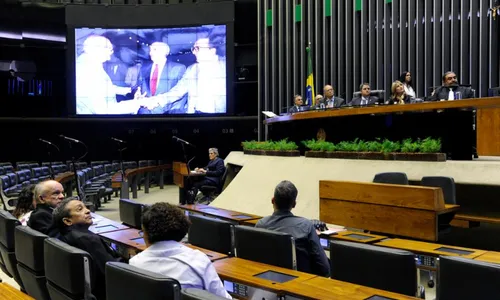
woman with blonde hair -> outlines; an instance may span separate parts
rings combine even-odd
[[[393,104],[405,104],[410,103],[410,101],[411,97],[406,94],[404,88],[403,84],[402,82],[397,80],[392,83],[391,91],[391,95],[386,104],[392,105]]]

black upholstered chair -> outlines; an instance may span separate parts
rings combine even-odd
[[[202,186],[200,187],[200,191],[203,195],[203,197],[200,202],[206,202],[210,203],[211,202],[222,192],[226,178],[227,174],[227,168],[225,168],[225,170],[221,178],[220,183],[218,186]]]
[[[330,248],[331,278],[338,280],[394,292],[411,296],[415,296],[417,292],[417,273],[414,254],[410,252],[397,249],[393,249],[358,243],[335,241],[331,241]],[[419,296],[423,295],[423,286],[419,290]]]
[[[205,290],[193,288],[188,288],[186,289],[182,289],[181,292],[181,299],[184,300],[218,300],[227,299],[211,293]]]
[[[135,201],[127,199],[119,199],[119,207],[120,219],[123,224],[130,226],[137,229],[141,229],[141,218],[144,205]]]
[[[221,253],[232,255],[234,251],[233,240],[233,225],[229,222],[223,220],[217,219],[195,214],[189,216],[191,223],[188,236],[188,242],[193,245],[210,250]]]
[[[9,211],[13,211],[15,208],[17,198],[20,190],[18,186],[14,184],[13,186],[11,183],[11,177],[10,177],[6,175],[2,175],[1,177],[0,175],[0,200],[1,200],[4,207],[4,210]]]
[[[8,272],[21,287],[23,287],[23,284],[17,268],[17,261],[15,251],[15,239],[14,235],[16,226],[20,225],[20,222],[13,216],[9,212],[4,210],[0,210],[0,251],[3,263],[5,264],[5,267]]]
[[[38,300],[50,300],[46,284],[44,264],[44,241],[48,236],[32,229],[26,226],[17,226],[15,230],[15,243],[16,241],[15,253],[17,260],[17,268],[27,294]]]
[[[421,178],[421,185],[431,187],[438,187],[442,189],[445,203],[448,204],[456,204],[456,189],[454,180],[452,177],[436,176],[426,176]]]
[[[297,270],[297,264],[295,242],[294,238],[290,234],[275,231],[238,225],[234,227],[235,256],[241,258],[285,268]]]
[[[55,238],[47,238],[44,242],[44,262],[45,272],[49,294],[52,300],[79,300],[96,299],[92,293],[92,286],[93,282],[92,273],[92,258],[89,253],[69,245]]]
[[[376,174],[373,180],[374,183],[392,184],[407,185],[409,184],[408,178],[406,174],[407,173],[397,172],[383,172],[385,173],[380,173]]]
[[[107,300],[138,299],[145,299],[158,300],[169,299],[176,300],[180,299],[180,291],[181,287],[178,281],[160,274],[141,269],[124,263],[114,262],[108,262],[106,265],[106,296]]]
[[[473,260],[460,257],[448,256],[441,256],[439,262],[437,298],[441,300],[491,299],[499,299],[500,295],[500,265]]]

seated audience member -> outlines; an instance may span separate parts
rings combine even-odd
[[[32,213],[28,222],[27,225],[33,229],[52,237],[58,236],[58,231],[53,222],[53,218],[52,214],[54,209],[64,198],[64,188],[59,182],[52,180],[48,180],[38,183],[35,187],[34,192],[34,196],[36,203],[36,207]]]
[[[353,99],[350,103],[351,106],[362,106],[374,104],[378,102],[378,98],[374,96],[370,96],[371,89],[369,84],[367,83],[362,83],[359,88],[361,93],[359,97]]]
[[[220,186],[222,177],[225,171],[224,160],[218,157],[219,153],[217,148],[209,148],[209,161],[208,165],[203,168],[195,168],[195,172],[202,173],[206,175],[202,180],[197,181],[193,183],[192,193],[190,201],[193,201],[195,196],[197,195],[199,189],[203,186],[212,186],[216,187]]]
[[[324,94],[326,106],[328,108],[338,108],[342,106],[345,102],[346,101],[342,98],[336,97],[334,95],[334,90],[332,86],[327,84],[324,88]]]
[[[294,106],[290,107],[289,112],[290,113],[295,113],[300,111],[300,108],[303,104],[303,100],[301,95],[295,95],[294,98]]]
[[[64,242],[72,246],[87,252],[92,256],[92,268],[95,279],[93,282],[92,293],[98,299],[105,299],[106,292],[105,287],[105,266],[108,261],[121,261],[122,259],[101,239],[99,235],[95,234],[88,230],[93,222],[90,211],[82,201],[73,199],[65,199],[54,209],[53,216],[54,224],[59,230],[60,234],[59,239]]]
[[[393,104],[406,104],[410,103],[410,96],[406,95],[403,84],[399,81],[394,81],[391,87],[391,95],[389,99],[387,100],[386,104],[392,105]]]
[[[470,87],[460,86],[458,83],[456,73],[449,71],[444,74],[442,78],[443,82],[442,83],[443,85],[435,89],[427,101],[434,101],[455,100],[457,91],[461,93],[461,99],[474,98],[474,93]]]
[[[322,276],[329,277],[330,273],[330,267],[328,259],[322,247],[314,225],[311,221],[302,217],[294,216],[291,210],[295,207],[298,191],[293,183],[285,180],[281,182],[276,186],[272,200],[274,212],[271,216],[265,217],[258,221],[255,227],[278,231],[288,233],[294,237],[296,244],[297,266],[298,271],[310,273]]]
[[[157,203],[149,207],[145,207],[142,216],[142,226],[144,240],[147,246],[147,249],[130,259],[130,265],[161,274],[178,280],[182,288],[195,288],[207,290],[209,292],[225,298],[231,299],[231,296],[226,292],[218,275],[209,258],[203,253],[198,250],[194,250],[180,243],[189,230],[190,223],[182,210],[175,206],[167,203]]]
[[[16,208],[13,212],[13,216],[19,220],[23,226],[27,226],[27,223],[30,218],[32,212],[36,206],[36,202],[34,200],[34,191],[35,185],[31,184],[24,187],[21,191],[17,200]]]
[[[326,107],[325,103],[324,98],[321,94],[317,94],[315,98],[315,108],[318,109],[322,109],[326,108]]]
[[[413,88],[412,83],[412,77],[410,72],[406,71],[400,75],[400,77],[399,81],[402,82],[404,89],[405,93],[411,98],[416,98],[416,94]]]

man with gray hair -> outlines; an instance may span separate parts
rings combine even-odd
[[[221,188],[221,180],[226,168],[225,167],[224,160],[219,157],[219,153],[217,148],[209,148],[209,163],[203,168],[194,168],[196,173],[204,174],[206,176],[201,180],[197,181],[193,183],[187,202],[190,204],[194,203],[194,198],[197,194],[199,189],[203,186],[213,186],[217,188]]]
[[[291,211],[296,205],[296,199],[298,194],[298,190],[292,182],[284,180],[277,185],[274,191],[274,196],[271,201],[275,212],[270,216],[265,217],[258,221],[255,227],[278,231],[290,234],[294,237],[297,257],[297,270],[326,277],[330,277],[330,266],[325,253],[322,247],[314,225],[310,220],[302,217],[294,216]]]
[[[49,180],[38,183],[35,187],[34,192],[34,196],[36,203],[36,209],[33,211],[27,224],[29,227],[40,232],[53,237],[57,236],[58,230],[53,225],[52,211],[64,198],[64,188],[59,182],[52,180]]]

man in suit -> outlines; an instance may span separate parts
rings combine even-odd
[[[367,83],[362,83],[360,86],[360,97],[354,98],[350,103],[351,106],[363,106],[370,105],[374,104],[378,102],[378,98],[374,96],[370,96],[371,89],[369,84]]]
[[[54,226],[52,214],[54,209],[64,198],[64,187],[58,182],[53,180],[49,180],[38,183],[35,187],[34,192],[34,197],[36,201],[36,208],[32,213],[28,222],[27,225],[31,228],[47,235],[54,237],[58,235],[58,229]]]
[[[344,104],[345,103],[345,99],[337,97],[334,96],[334,90],[332,86],[330,85],[325,85],[324,90],[324,99],[326,106],[326,108],[338,108]]]
[[[294,96],[294,106],[290,107],[289,109],[289,113],[295,113],[300,111],[300,107],[303,105],[303,101],[302,96],[297,94],[297,95]]]
[[[219,187],[221,183],[221,180],[226,168],[225,167],[223,159],[219,158],[219,153],[217,148],[209,148],[209,162],[207,166],[203,168],[195,168],[194,172],[205,174],[205,177],[201,180],[194,182],[191,190],[192,194],[190,196],[188,202],[194,202],[194,196],[196,196],[201,186],[210,186]]]
[[[141,71],[143,80],[141,91],[145,97],[150,97],[166,93],[175,86],[185,73],[186,67],[182,64],[167,60],[167,57],[170,52],[169,46],[163,42],[155,42],[150,45],[149,52],[152,63],[144,66]],[[150,110],[145,108],[139,109],[139,114],[161,114],[169,112],[181,113],[185,113],[186,98],[184,97],[178,101],[154,108]]]
[[[95,280],[92,286],[92,294],[98,299],[104,299],[106,294],[105,281],[105,266],[107,262],[119,261],[123,261],[115,251],[110,248],[100,236],[88,230],[93,222],[90,211],[82,201],[73,199],[65,199],[53,210],[53,219],[54,225],[60,233],[59,239],[64,242],[72,246],[88,252],[92,257],[92,271],[95,276]]]
[[[428,99],[428,101],[433,101],[456,100],[456,93],[459,92],[461,93],[461,99],[474,98],[474,94],[471,88],[469,87],[460,86],[458,83],[456,73],[449,71],[443,75],[442,80],[443,85],[434,90],[432,94]]]

